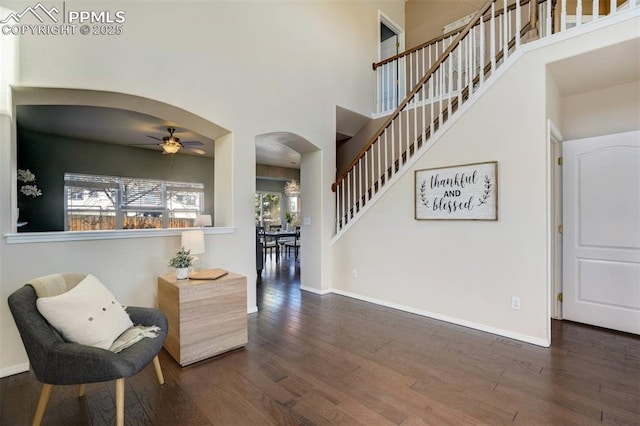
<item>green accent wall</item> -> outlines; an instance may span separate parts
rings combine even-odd
[[[159,151],[120,145],[96,142],[38,133],[18,128],[17,139],[17,164],[19,169],[28,169],[37,176],[36,183],[44,195],[36,198],[26,197],[18,192],[18,206],[20,210],[20,221],[29,222],[25,226],[18,228],[19,232],[64,231],[64,173],[67,172],[191,182],[202,182],[205,187],[205,213],[213,215],[214,185],[214,158],[189,155],[162,155]]]

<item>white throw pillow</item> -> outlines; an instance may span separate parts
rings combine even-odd
[[[108,349],[118,336],[133,325],[132,321],[122,306],[107,288],[94,276],[89,274],[79,284],[69,291],[53,297],[41,297],[36,300],[38,311],[46,318],[48,322],[62,334],[67,341]]]

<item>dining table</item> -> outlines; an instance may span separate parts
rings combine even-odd
[[[279,259],[280,255],[280,240],[286,238],[291,238],[296,236],[296,230],[281,230],[277,231],[273,231],[266,231],[264,234],[266,238],[275,241],[276,255],[276,263]]]

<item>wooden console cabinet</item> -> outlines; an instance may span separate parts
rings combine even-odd
[[[166,314],[169,328],[164,347],[182,367],[245,345],[248,339],[247,322],[247,280],[245,276],[229,272],[226,276],[213,280],[195,280],[189,279],[177,280],[174,272],[157,278],[158,294],[158,308]]]

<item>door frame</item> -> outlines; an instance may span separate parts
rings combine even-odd
[[[401,52],[405,50],[405,32],[403,28],[396,23],[390,18],[386,15],[380,10],[378,10],[378,23],[377,27],[378,35],[377,41],[378,45],[378,60],[381,60],[381,48],[380,50],[381,41],[380,24],[383,24],[393,31],[398,37],[398,51]]]
[[[377,55],[378,61],[382,60],[381,40],[382,36],[380,29],[381,24],[383,24],[395,33],[397,37],[398,46],[397,49],[398,53],[405,51],[405,32],[403,28],[386,15],[380,10],[378,10],[378,17],[377,30],[378,34],[377,41]],[[396,87],[397,102],[400,103],[406,95],[405,86],[405,65],[404,61],[398,61],[397,64],[397,89]],[[376,85],[379,99],[382,96],[380,74],[376,72],[377,78]]]
[[[558,231],[558,226],[562,225],[562,170],[557,159],[562,156],[562,134],[552,120],[547,119],[547,197],[548,201],[547,220],[548,225],[547,244],[548,255],[547,262],[547,278],[548,312],[547,316],[549,335],[551,340],[551,319],[562,319],[562,306],[557,295],[562,293],[562,272],[563,268],[562,259],[562,236]]]

